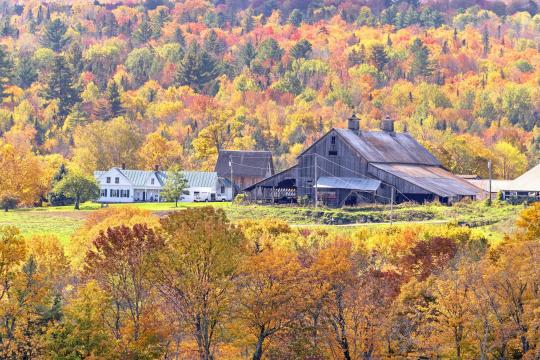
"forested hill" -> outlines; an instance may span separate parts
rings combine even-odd
[[[434,152],[449,170],[459,173],[486,175],[486,159],[493,158],[496,178],[513,178],[538,161],[540,154],[539,114],[540,104],[540,16],[533,1],[505,3],[499,1],[481,2],[462,0],[422,3],[412,0],[407,2],[363,1],[163,1],[51,1],[10,1],[1,2],[0,96],[4,99],[0,112],[1,152],[16,151],[18,163],[40,168],[50,178],[61,164],[88,172],[122,164],[135,168],[164,167],[179,161],[185,168],[212,169],[218,148],[273,150],[280,168],[293,163],[295,155],[332,126],[343,126],[354,108],[365,129],[378,128],[381,119],[388,114],[397,121],[397,130],[406,129]]]

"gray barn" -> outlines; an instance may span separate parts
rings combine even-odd
[[[443,168],[441,163],[409,134],[395,132],[393,121],[387,117],[382,123],[381,131],[360,131],[359,120],[354,114],[348,121],[348,129],[333,128],[298,156],[296,165],[250,186],[245,189],[249,200],[261,202],[291,202],[304,201],[312,203],[317,199],[318,203],[333,207],[376,202],[380,203],[414,201],[418,202],[435,201],[446,203],[456,202],[465,197],[473,199],[482,191],[466,181],[455,176]]]

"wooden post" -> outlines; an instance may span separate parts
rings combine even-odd
[[[392,227],[393,221],[393,212],[394,194],[394,186],[392,186],[391,189],[391,196],[390,213],[390,224]]]
[[[491,194],[492,192],[492,161],[490,160],[488,160],[489,181],[488,200],[488,206],[491,206],[492,204]]]
[[[317,155],[318,154],[314,153],[314,177],[315,195],[315,206],[317,209],[318,205],[318,195],[317,176]]]

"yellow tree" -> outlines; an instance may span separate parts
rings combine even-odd
[[[496,177],[503,179],[513,179],[519,176],[526,170],[527,164],[527,159],[525,155],[519,151],[520,150],[510,143],[505,141],[500,141],[494,145],[493,149],[494,161],[494,173]]]
[[[182,161],[182,148],[178,142],[166,139],[159,133],[155,132],[148,135],[144,143],[139,152],[139,156],[142,162],[140,167],[147,169],[152,168],[157,165],[162,169],[167,169],[173,165],[181,165]]]
[[[37,201],[43,189],[42,177],[42,168],[41,164],[36,156],[28,150],[25,151],[16,149],[13,145],[0,141],[0,167],[4,175],[0,177],[0,201],[5,211],[16,206],[17,204],[26,205],[31,205]]]
[[[306,280],[305,271],[300,264],[297,256],[294,252],[281,249],[267,249],[251,256],[241,265],[239,278],[237,284],[238,288],[237,317],[249,330],[248,334],[256,339],[252,359],[260,360],[263,355],[266,340],[271,337],[277,336],[293,322],[299,319],[303,312],[310,304],[310,291]]]

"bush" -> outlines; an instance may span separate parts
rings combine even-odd
[[[234,204],[240,204],[240,205],[245,203],[246,201],[246,195],[242,193],[236,195],[233,201]]]

